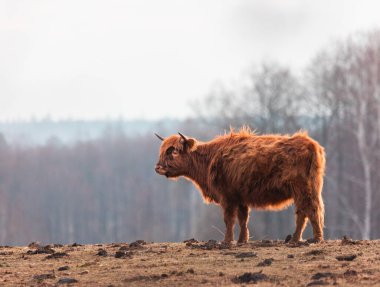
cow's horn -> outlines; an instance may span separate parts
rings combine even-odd
[[[186,137],[182,134],[179,132],[178,133],[185,142],[187,142],[188,141]]]
[[[163,140],[165,139],[156,133],[155,134],[161,141],[165,141]]]

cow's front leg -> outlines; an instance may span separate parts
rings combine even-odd
[[[249,207],[247,206],[239,206],[238,211],[238,217],[240,228],[240,233],[238,241],[238,243],[247,243],[249,238],[248,222],[249,218]]]
[[[225,206],[223,207],[224,217],[224,221],[226,226],[226,230],[224,242],[227,243],[229,243],[234,240],[234,227],[236,219],[236,214],[237,208],[234,206]]]

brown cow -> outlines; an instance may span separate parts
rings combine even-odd
[[[282,210],[294,202],[296,213],[296,228],[292,238],[292,242],[298,242],[301,238],[308,219],[310,220],[313,230],[315,242],[323,240],[324,206],[321,196],[325,166],[324,149],[304,132],[299,132],[292,135],[258,135],[254,133],[247,127],[242,127],[239,132],[231,132],[207,142],[200,142],[193,138],[188,138],[182,135],[172,135],[165,139],[157,135],[163,142],[160,148],[160,157],[155,169],[158,174],[171,178],[183,176],[191,180],[200,190],[205,201],[218,204],[223,208],[226,230],[224,242],[229,243],[233,240],[233,230],[237,215],[240,227],[240,235],[237,243],[246,243],[249,238],[249,232],[247,227],[250,208],[273,210]]]

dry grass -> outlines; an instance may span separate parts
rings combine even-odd
[[[236,286],[257,283],[261,286],[311,286],[328,285],[351,286],[380,286],[380,241],[354,241],[345,239],[314,244],[289,245],[281,241],[254,241],[242,246],[226,246],[213,241],[207,243],[192,241],[185,243],[146,243],[142,241],[131,244],[124,243],[91,245],[54,245],[42,247],[35,244],[28,247],[0,247],[0,286],[64,286],[68,284],[72,286],[215,286]]]

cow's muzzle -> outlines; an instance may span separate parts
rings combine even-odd
[[[155,168],[156,173],[160,174],[161,175],[165,175],[166,173],[166,172],[163,166],[159,164],[157,164]]]

